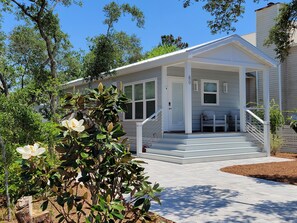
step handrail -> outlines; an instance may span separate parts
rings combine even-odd
[[[264,121],[259,117],[251,111],[248,109],[245,111],[248,113],[256,119],[262,124],[264,124]]]
[[[136,153],[138,157],[142,152],[143,142],[143,125],[149,121],[149,120],[153,120],[153,117],[157,117],[157,116],[161,111],[162,113],[162,109],[159,109],[159,110],[143,121],[141,122],[136,122]]]
[[[245,122],[246,127],[246,131],[253,137],[257,140],[262,144],[264,145],[264,149],[266,150],[267,156],[270,156],[270,122],[266,120],[266,121],[263,120],[254,113],[248,109],[246,109],[246,113],[248,114],[256,120],[262,125],[262,129],[258,129],[256,125],[255,126],[252,122],[248,122],[247,116]]]
[[[154,117],[158,115],[162,110],[163,109],[159,109],[159,110],[150,116],[142,122],[140,123],[143,125]]]

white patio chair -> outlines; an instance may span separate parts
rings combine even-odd
[[[224,117],[217,116],[215,112],[213,111],[204,111],[201,115],[201,129],[202,133],[204,131],[204,127],[211,127],[213,128],[213,132],[216,132],[216,128],[219,127],[223,127],[225,132],[226,132],[228,128],[227,119],[227,115],[222,116]]]

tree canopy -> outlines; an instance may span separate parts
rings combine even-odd
[[[277,56],[277,58],[281,60],[283,62],[288,55],[293,42],[293,38],[296,31],[297,25],[297,0],[293,0],[293,1],[287,4],[284,4],[280,11],[280,13],[276,19],[276,23],[275,25],[271,30],[268,38],[266,42],[267,45],[271,45],[273,44],[276,46],[275,49]]]
[[[39,79],[43,81],[43,86],[48,86],[49,88],[41,91],[47,92],[49,99],[50,116],[54,115],[56,111],[57,90],[59,85],[58,75],[59,63],[59,54],[70,49],[71,45],[66,34],[61,29],[58,16],[54,11],[56,6],[59,5],[68,6],[74,3],[79,3],[74,0],[50,0],[30,1],[8,0],[0,0],[2,6],[2,10],[13,13],[17,19],[25,21],[30,26],[37,31],[41,39],[44,43],[46,55],[46,58],[39,68]],[[25,41],[30,41],[28,36],[23,36],[28,39]],[[17,41],[21,41],[20,37]],[[26,30],[22,30],[24,33]],[[22,50],[19,47],[18,50]]]
[[[227,33],[237,31],[234,25],[238,20],[245,12],[245,5],[249,3],[244,0],[183,0],[183,5],[185,8],[190,6],[195,3],[201,3],[205,4],[201,7],[206,11],[209,12],[213,19],[208,21],[207,22],[210,29],[213,34],[220,32],[225,32]],[[275,49],[278,60],[284,61],[288,54],[292,44],[292,38],[294,34],[296,29],[297,11],[297,0],[292,0],[288,3],[284,3],[276,20],[276,24],[271,30],[266,42],[267,45],[275,45]],[[251,0],[256,3],[262,2],[261,0]],[[263,0],[264,3],[267,0]]]
[[[188,47],[188,43],[184,42],[182,42],[182,37],[179,36],[176,38],[171,34],[167,35],[162,35],[161,37],[161,41],[158,46],[154,47],[153,49],[149,51],[145,54],[144,59],[147,59],[162,55],[173,52],[178,50],[183,49]]]
[[[114,26],[123,15],[130,15],[132,21],[136,21],[136,26],[139,28],[143,28],[144,24],[144,16],[142,11],[135,6],[128,4],[119,4],[113,1],[112,2],[104,6],[103,11],[106,18],[103,23],[107,26],[106,34],[99,35],[90,39],[90,52],[86,56],[84,60],[84,77],[92,79],[98,79],[111,74],[112,69],[138,61],[142,58],[142,49],[140,39],[135,36],[137,35],[129,35],[123,31],[119,31],[115,30]]]

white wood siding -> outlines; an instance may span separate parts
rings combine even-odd
[[[123,85],[127,83],[135,82],[154,78],[157,78],[157,84],[156,82],[157,89],[157,93],[156,98],[157,102],[157,106],[156,110],[160,109],[162,104],[161,99],[161,67],[157,68],[155,68],[146,70],[139,72],[134,73],[127,75],[118,76],[114,75],[114,76],[104,80],[97,80],[90,83],[85,83],[75,88],[76,91],[83,92],[86,88],[90,88],[92,89],[97,87],[99,83],[101,81],[104,85],[108,86],[115,83],[119,86],[120,81]],[[127,136],[129,136],[131,144],[131,149],[135,151],[135,144],[134,140],[136,136],[136,121],[123,121],[123,114],[120,114],[120,118],[121,118],[124,129],[127,134]],[[74,88],[70,88],[63,90],[66,92],[72,92]]]
[[[192,69],[192,80],[198,80],[199,84],[199,91],[194,91],[192,86],[192,121],[193,131],[200,131],[200,116],[202,112],[206,110],[210,110],[214,111],[220,115],[227,115],[231,110],[235,109],[239,109],[239,72],[230,72],[210,70],[196,69]],[[212,106],[202,105],[201,100],[201,79],[214,80],[219,80],[219,98],[220,104],[217,106]],[[184,77],[184,68],[168,68],[168,76],[177,76]],[[222,93],[223,87],[223,82],[228,83],[228,93]]]

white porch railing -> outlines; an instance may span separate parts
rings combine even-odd
[[[250,109],[246,110],[246,132],[250,134],[250,136],[251,136],[264,146],[264,150],[266,151],[268,157],[269,156],[270,156],[270,123],[263,120],[250,110],[248,110]]]
[[[136,125],[136,152],[138,157],[142,152],[143,146],[150,147],[154,141],[158,140],[158,139],[163,137],[162,126],[162,109],[160,109],[145,120],[142,122],[137,122]]]

